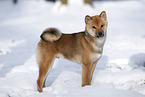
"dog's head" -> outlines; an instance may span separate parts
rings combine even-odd
[[[104,11],[102,11],[100,15],[93,16],[91,17],[88,15],[85,17],[86,29],[87,32],[92,36],[96,38],[101,38],[105,36],[107,27],[107,19],[106,12]]]

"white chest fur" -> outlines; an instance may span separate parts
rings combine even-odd
[[[103,54],[98,53],[95,53],[91,54],[91,60],[94,62],[98,60],[102,55]]]
[[[101,38],[96,40],[95,43],[92,43],[92,46],[94,50],[98,52],[102,52],[105,41],[105,37],[103,37]]]

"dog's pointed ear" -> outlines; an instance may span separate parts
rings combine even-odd
[[[107,16],[105,11],[102,11],[100,15],[99,16],[104,19],[107,20]]]
[[[88,22],[92,20],[92,18],[88,15],[86,15],[85,20],[86,25]]]

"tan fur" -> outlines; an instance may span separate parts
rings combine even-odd
[[[52,65],[52,63],[55,58],[55,57],[62,56],[62,57],[67,59],[78,63],[82,65],[82,86],[89,85],[91,84],[92,76],[95,69],[95,67],[99,59],[101,58],[103,50],[103,46],[105,42],[106,38],[107,20],[105,11],[104,11],[99,15],[98,15],[91,17],[87,15],[85,18],[86,28],[87,29],[83,32],[78,33],[74,34],[62,34],[60,38],[57,38],[57,35],[56,38],[58,40],[52,43],[50,42],[46,42],[46,41],[41,39],[37,46],[37,61],[39,65],[39,76],[37,81],[38,89],[39,92],[42,92],[42,87],[47,73]],[[45,39],[53,40],[53,38],[48,35],[49,36],[45,36]]]

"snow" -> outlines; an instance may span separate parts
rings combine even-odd
[[[0,55],[3,55],[11,52],[10,48],[13,47],[17,46],[24,43],[26,41],[24,40],[2,40],[0,43],[0,47],[1,45],[0,50]],[[6,45],[3,45],[4,44]]]
[[[69,0],[69,6],[62,6],[58,0],[56,3],[47,2],[42,0],[19,0],[18,4],[14,5],[10,0],[4,0],[0,2],[0,31],[1,35],[0,36],[0,97],[66,97],[108,97],[144,97],[145,95],[145,47],[144,43],[145,39],[145,33],[144,29],[145,21],[145,0],[131,1],[118,1],[114,2],[112,1],[94,2],[94,6],[92,8],[91,6],[82,4],[82,0],[76,3],[77,0]],[[85,27],[84,19],[85,15],[90,15],[90,16],[98,14],[104,10],[107,12],[108,22],[108,27],[107,38],[104,49],[103,56],[99,61],[96,67],[94,74],[93,80],[91,86],[81,87],[81,66],[77,64],[64,59],[55,59],[54,64],[51,71],[50,71],[46,81],[46,86],[43,90],[43,93],[38,93],[37,88],[36,82],[38,75],[38,66],[36,62],[35,55],[35,49],[37,44],[40,39],[39,37],[42,31],[48,27],[56,27],[60,29],[63,33],[74,33],[79,31],[83,31]]]

